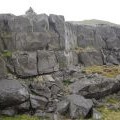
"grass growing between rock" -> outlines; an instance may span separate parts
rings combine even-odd
[[[74,51],[78,54],[82,52],[94,52],[92,51],[96,52],[97,51],[94,47],[90,46],[84,48],[80,47],[76,47]]]
[[[0,120],[44,120],[39,118],[38,117],[26,115],[16,115],[18,116],[10,117],[6,117],[4,116],[0,117]]]
[[[5,50],[2,52],[2,56],[5,57],[11,57],[12,56],[12,52],[7,50]]]
[[[102,120],[120,120],[120,110],[114,111],[116,110],[111,110],[106,107],[102,107],[97,110],[102,113]]]
[[[70,79],[66,79],[68,80],[63,80],[63,84],[66,86],[70,85],[72,82],[71,83]]]
[[[91,66],[84,68],[83,72],[87,73],[85,74],[90,74],[97,73],[109,78],[113,78],[120,74],[120,66],[116,66],[110,65],[112,66]]]

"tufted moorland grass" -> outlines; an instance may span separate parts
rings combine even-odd
[[[104,107],[99,108],[98,111],[102,113],[102,120],[120,120],[120,110],[116,110],[115,112],[115,110],[111,110],[104,106]]]
[[[105,65],[101,66],[97,66],[96,65],[92,66],[86,67],[83,69],[83,73],[84,72],[87,74],[91,74],[96,73],[101,74],[101,75],[109,78],[113,78],[120,74],[120,66],[111,65],[109,66],[103,66]]]

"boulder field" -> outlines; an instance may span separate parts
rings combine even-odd
[[[80,118],[89,118],[94,117],[94,119],[101,119],[100,113],[98,112],[96,107],[104,104],[105,98],[115,94],[120,101],[120,78],[119,74],[120,56],[120,26],[112,24],[99,24],[89,25],[79,24],[76,22],[69,22],[65,21],[64,16],[50,14],[49,16],[45,14],[37,14],[30,8],[25,15],[17,16],[10,14],[1,14],[0,17],[0,116],[13,116],[19,114],[27,114],[34,115],[40,117],[52,116],[51,120],[64,120],[65,118],[78,120]],[[106,67],[103,72],[113,73],[107,68],[114,66],[113,72],[118,74],[114,77],[107,77],[96,71],[88,73],[83,69],[92,66],[90,67],[102,66]]]

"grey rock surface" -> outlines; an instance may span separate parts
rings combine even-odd
[[[101,55],[100,51],[89,51],[87,52],[80,52],[78,56],[79,60],[79,64],[80,63],[85,66],[99,65],[103,65],[102,53]]]
[[[3,79],[1,80],[0,81],[0,109],[4,109],[4,108],[13,106],[18,105],[22,103],[23,103],[29,99],[29,94],[27,88],[26,88],[16,80],[11,80]]]
[[[30,95],[31,108],[33,109],[37,109],[44,110],[46,109],[46,104],[47,106],[48,101],[45,97],[34,95]]]
[[[74,119],[82,117],[86,117],[91,110],[93,105],[92,101],[90,99],[86,99],[83,97],[79,95],[71,94],[73,95],[68,95],[67,98],[70,102],[70,108],[69,106],[70,116],[73,120]]]
[[[5,78],[7,75],[6,63],[5,63],[4,59],[0,57],[0,79]]]
[[[25,15],[17,16],[10,14],[1,14],[0,17],[0,107],[1,113],[11,116],[16,113],[34,112],[36,111],[35,115],[42,116],[44,112],[46,113],[53,113],[54,119],[58,119],[56,114],[54,114],[56,112],[62,114],[69,113],[69,117],[76,119],[80,117],[86,117],[92,112],[93,104],[91,99],[94,99],[94,103],[98,99],[100,100],[106,96],[120,91],[120,81],[119,76],[116,78],[107,78],[99,76],[98,74],[89,76],[82,72],[83,67],[91,66],[96,65],[120,65],[120,26],[112,24],[99,24],[89,25],[79,24],[75,24],[75,22],[69,22],[65,21],[64,16],[50,14],[49,16],[45,14],[39,14],[35,13],[31,7]],[[100,115],[94,110],[93,116],[96,120]]]
[[[64,29],[65,23],[64,16],[59,15],[59,16],[51,14],[50,13],[49,20],[50,25],[54,32],[58,34],[58,40],[60,49],[64,49],[65,47],[65,36],[64,38],[65,34],[65,27]]]
[[[60,102],[57,104],[57,110],[56,111],[61,114],[66,114],[68,110],[70,102],[66,100],[64,100]]]
[[[42,50],[44,51],[39,51],[37,52],[38,56],[38,73],[41,74],[54,72],[59,70],[59,65],[58,65],[56,57],[54,51],[46,51]]]
[[[87,98],[94,98],[99,99],[106,96],[114,93],[120,90],[120,84],[119,80],[117,80],[110,78],[92,77],[94,78],[84,78],[78,81],[77,81],[69,86],[69,88],[70,92],[75,94],[79,94]]]
[[[36,52],[24,52],[26,51],[22,52],[23,51],[19,52],[16,52],[12,54],[11,62],[14,69],[14,71],[13,71],[16,75],[25,78],[23,77],[28,77],[38,75],[37,68],[37,56]]]

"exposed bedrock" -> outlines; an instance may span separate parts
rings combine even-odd
[[[10,14],[1,14],[0,17],[0,115],[6,115],[11,116],[19,113],[23,113],[27,112],[30,114],[34,114],[38,116],[43,116],[43,113],[47,114],[48,113],[64,115],[69,115],[68,117],[72,119],[76,119],[81,117],[85,118],[92,115],[93,109],[94,104],[92,99],[99,100],[111,94],[117,93],[120,89],[120,77],[113,78],[109,78],[103,77],[97,74],[93,74],[89,75],[85,74],[83,68],[88,66],[99,65],[120,65],[120,26],[114,25],[102,24],[88,25],[84,25],[71,22],[66,22],[63,16],[50,14],[49,16],[45,14],[37,14],[30,8],[25,15],[17,16]],[[120,73],[119,70],[114,68],[115,70],[114,72]],[[106,68],[104,72],[110,72]]]
[[[47,16],[46,14],[42,14],[38,15],[36,13],[32,12],[32,14],[29,10],[25,15],[20,16],[16,16],[9,14],[0,15],[0,47],[0,51],[3,52],[6,50],[11,52],[18,51],[36,52],[39,50],[53,51],[58,54],[55,56],[59,58],[57,61],[59,65],[64,64],[65,64],[64,67],[71,65],[76,65],[80,64],[85,66],[94,65],[112,64],[117,65],[120,63],[119,47],[120,41],[120,37],[119,32],[120,34],[120,28],[119,26],[101,25],[96,25],[92,26],[84,25],[73,24],[69,22],[65,22],[64,18],[63,16],[53,15]],[[62,64],[60,59],[64,59],[63,58],[67,60],[63,62]],[[87,59],[90,58],[89,60]]]

